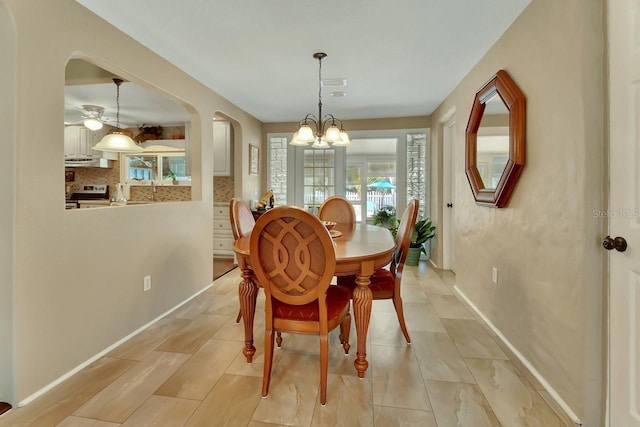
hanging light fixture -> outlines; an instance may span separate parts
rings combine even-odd
[[[312,56],[319,61],[319,74],[318,84],[319,90],[318,117],[308,113],[305,118],[300,122],[299,128],[292,138],[290,145],[303,146],[308,146],[309,143],[313,143],[311,148],[328,149],[330,144],[335,147],[340,146],[351,146],[348,134],[343,130],[342,121],[336,118],[331,114],[322,115],[322,85],[321,62],[328,54],[321,52],[317,52]],[[311,124],[315,126],[315,132],[311,125]]]
[[[119,122],[119,113],[120,109],[119,102],[119,90],[123,80],[115,77],[113,80],[116,85],[117,89],[116,104],[117,108],[116,119],[116,131],[104,136],[101,141],[92,148],[99,151],[116,152],[129,153],[144,152],[143,148],[137,145],[131,138],[120,131]]]

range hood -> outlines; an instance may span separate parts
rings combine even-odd
[[[108,159],[102,158],[65,158],[65,167],[76,167],[99,168],[113,168],[113,161]]]

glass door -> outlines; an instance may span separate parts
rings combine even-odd
[[[319,207],[325,199],[336,194],[335,177],[335,150],[331,149],[323,149],[321,150],[308,148],[304,150],[304,170],[303,168],[304,180],[303,188],[304,196],[304,208],[310,212],[316,214]]]

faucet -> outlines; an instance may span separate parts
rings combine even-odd
[[[151,201],[155,201],[155,195],[157,191],[154,180],[151,180],[150,184],[151,188],[151,197],[148,197]]]

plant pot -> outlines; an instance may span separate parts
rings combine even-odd
[[[410,247],[408,251],[407,256],[405,263],[405,265],[410,266],[416,266],[418,265],[421,253],[421,248],[412,248]]]

